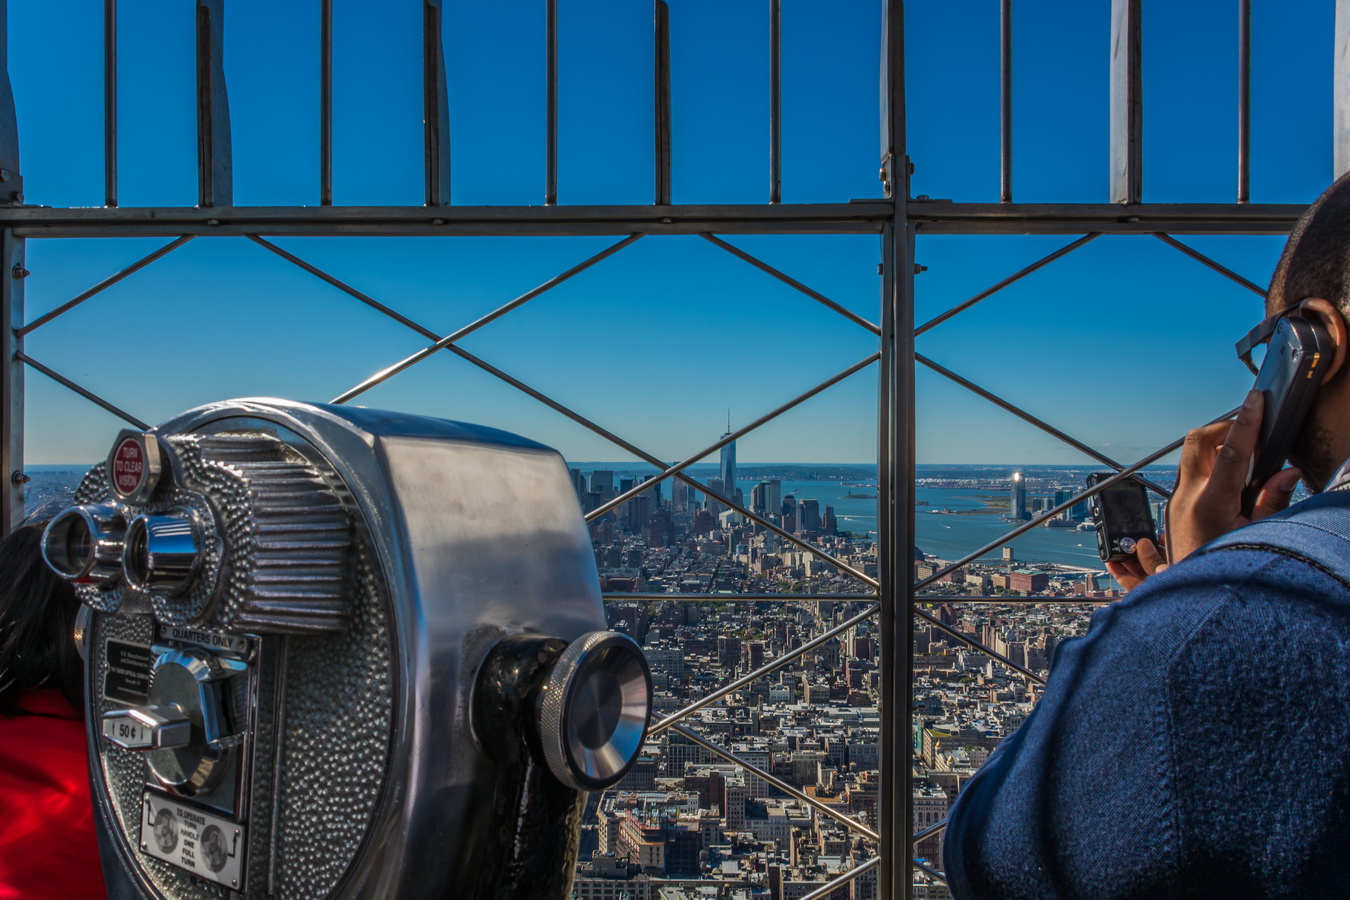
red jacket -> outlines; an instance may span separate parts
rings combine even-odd
[[[65,900],[106,897],[97,848],[91,803],[84,723],[81,711],[69,703],[57,689],[42,689],[19,693],[17,714],[0,714],[0,900],[32,900],[36,898],[61,898]]]

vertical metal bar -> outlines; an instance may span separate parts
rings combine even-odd
[[[424,133],[426,206],[446,206],[451,204],[450,155],[449,121],[442,30],[442,0],[424,0],[423,45]]]
[[[117,0],[104,0],[104,147],[105,207],[117,208],[117,8]]]
[[[1112,32],[1110,90],[1110,192],[1112,203],[1137,204],[1142,200],[1142,106],[1141,0],[1112,0]]]
[[[197,0],[196,69],[199,193],[199,207],[233,206],[232,181],[232,151],[229,109],[223,62],[224,18],[225,0]]]
[[[546,0],[546,172],[545,205],[557,205],[557,0]]]
[[[1350,172],[1350,0],[1337,0],[1335,9],[1334,84],[1334,126],[1333,130],[1334,148],[1334,179]]]
[[[883,160],[888,162],[895,203],[894,219],[883,228],[881,372],[879,390],[879,575],[881,583],[882,753],[880,804],[882,841],[878,896],[907,900],[911,897],[912,819],[911,811],[912,785],[910,728],[912,697],[912,557],[914,453],[913,422],[914,329],[913,302],[913,231],[907,218],[909,160],[906,152],[905,125],[903,0],[887,0],[883,25],[882,66]]]
[[[8,31],[7,0],[0,0],[0,204],[19,205],[24,202],[23,187],[20,165],[17,120],[11,83],[8,67]]]
[[[1001,180],[1000,203],[1012,203],[1012,13],[1011,0],[1002,0],[1000,25],[1001,35],[1000,85],[1001,89],[1001,131],[1000,140]]]
[[[669,44],[669,9],[665,0],[654,0],[654,24],[655,40],[654,57],[655,103],[655,133],[654,137],[655,171],[655,205],[671,205],[671,157],[670,51]]]
[[[24,396],[24,365],[16,356],[23,346],[23,338],[16,333],[24,318],[23,286],[24,282],[25,240],[14,235],[12,229],[4,229],[0,243],[3,247],[3,270],[0,274],[0,346],[0,429],[3,433],[0,443],[0,475],[3,479],[3,501],[0,505],[0,533],[7,534],[24,516]]]
[[[1238,94],[1238,145],[1237,160],[1238,174],[1236,203],[1250,203],[1250,97],[1251,7],[1250,0],[1239,0],[1239,71]]]
[[[781,203],[781,0],[770,0],[770,110],[769,131],[770,153],[770,179],[769,202],[773,204]]]
[[[321,98],[320,121],[320,204],[324,206],[332,206],[332,92],[333,80],[332,57],[332,0],[321,0],[320,27],[321,70],[320,75]]]

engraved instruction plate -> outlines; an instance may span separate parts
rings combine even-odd
[[[245,835],[244,826],[226,819],[180,803],[165,795],[148,791],[144,795],[141,831],[141,849],[151,856],[188,871],[197,876],[237,889],[242,882]]]
[[[105,641],[107,666],[103,682],[103,696],[110,701],[134,706],[146,703],[154,654],[149,646],[110,638]]]

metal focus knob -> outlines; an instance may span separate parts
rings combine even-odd
[[[102,733],[111,742],[125,749],[134,750],[154,750],[187,747],[191,739],[191,721],[182,707],[176,703],[127,709],[114,710],[104,714],[102,721]]]
[[[621,779],[636,758],[641,748],[651,708],[651,677],[644,654],[633,640],[620,632],[590,632],[571,642],[559,657],[542,688],[538,711],[538,729],[548,768],[559,781],[580,791],[604,790]]]

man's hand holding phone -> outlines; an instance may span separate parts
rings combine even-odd
[[[1194,429],[1186,435],[1175,491],[1168,505],[1167,544],[1169,562],[1175,563],[1211,540],[1253,521],[1283,510],[1288,506],[1301,474],[1298,469],[1285,469],[1277,472],[1264,483],[1250,517],[1241,514],[1241,497],[1257,446],[1263,411],[1263,393],[1254,389],[1248,394],[1235,419]]]

